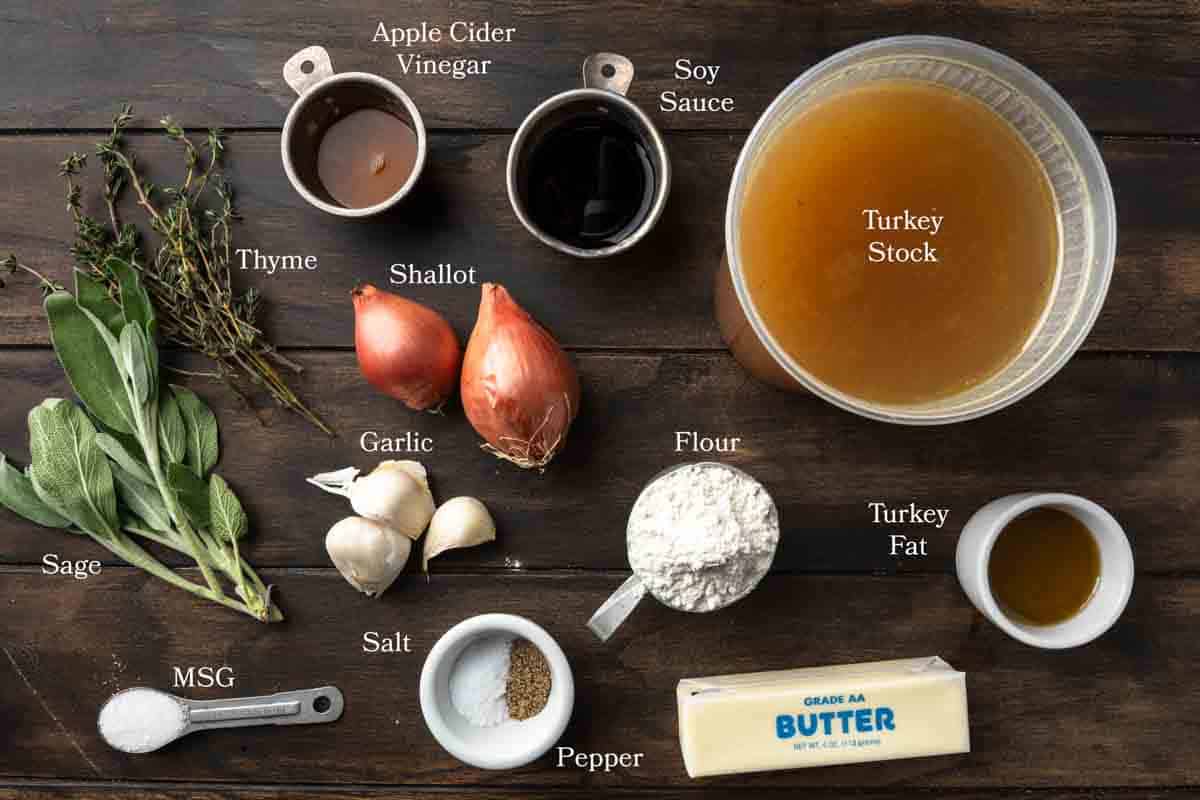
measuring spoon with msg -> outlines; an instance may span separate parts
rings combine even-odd
[[[243,698],[208,700],[181,698],[153,688],[135,687],[121,691],[109,698],[100,711],[98,719],[99,732],[106,742],[115,749],[132,754],[153,752],[182,737],[197,731],[264,725],[290,725],[327,723],[339,720],[344,708],[343,694],[335,687],[324,687]]]

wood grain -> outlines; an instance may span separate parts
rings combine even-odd
[[[562,455],[543,475],[524,472],[478,451],[476,436],[455,405],[443,416],[414,414],[366,387],[351,353],[307,353],[305,395],[342,435],[329,441],[295,417],[271,412],[266,428],[238,407],[231,393],[211,384],[196,386],[216,408],[224,449],[220,468],[245,501],[255,533],[249,556],[257,565],[326,566],[323,533],[350,510],[347,503],[304,484],[304,476],[353,464],[368,469],[384,456],[363,454],[359,441],[366,430],[397,436],[410,429],[433,438],[434,453],[420,458],[430,467],[436,496],[477,495],[491,507],[501,530],[497,544],[441,555],[433,569],[579,568],[627,569],[623,533],[629,509],[644,483],[668,465],[711,456],[675,453],[677,430],[743,437],[739,452],[723,458],[763,480],[779,505],[785,534],[774,566],[787,571],[951,571],[957,534],[971,513],[994,497],[1027,490],[1061,490],[1083,494],[1109,508],[1128,529],[1142,571],[1200,570],[1194,535],[1200,504],[1193,487],[1200,457],[1200,362],[1193,357],[1078,356],[1058,377],[1018,405],[980,421],[936,429],[890,426],[858,419],[810,396],[789,395],[754,383],[728,356],[717,354],[578,354],[584,407]],[[23,462],[27,455],[26,411],[45,397],[69,392],[49,351],[6,352],[0,382],[0,450]],[[47,550],[77,557],[104,555],[90,542],[29,525],[0,509],[0,561],[37,564]],[[874,525],[870,501],[949,508],[945,528]],[[894,533],[927,538],[928,558],[890,558],[888,536]]]
[[[0,248],[62,280],[68,277],[70,232],[56,166],[68,150],[88,150],[121,102],[131,100],[147,126],[167,112],[187,126],[231,128],[230,157],[244,222],[236,246],[319,257],[317,273],[237,276],[267,294],[269,333],[309,368],[298,388],[343,434],[332,441],[272,407],[253,417],[221,386],[189,380],[217,409],[224,451],[220,468],[245,500],[255,532],[249,557],[278,588],[286,623],[262,626],[119,565],[88,540],[30,526],[0,508],[0,800],[111,800],[472,797],[479,799],[618,797],[837,797],[1079,800],[1194,797],[1200,784],[1200,699],[1194,690],[1200,586],[1195,479],[1200,467],[1200,237],[1194,202],[1200,194],[1199,3],[1170,0],[868,0],[860,3],[528,0],[333,4],[311,0],[148,4],[122,0],[14,0],[0,12]],[[711,275],[721,255],[727,185],[745,135],[770,100],[807,66],[849,45],[904,32],[957,36],[999,49],[1046,77],[1097,134],[1115,191],[1120,225],[1117,266],[1106,307],[1082,352],[1055,379],[1017,406],[975,423],[928,431],[884,426],[751,382],[723,350],[711,314]],[[454,402],[443,417],[411,414],[365,387],[354,363],[349,289],[361,279],[385,285],[390,264],[451,262],[502,283],[573,350],[584,382],[584,411],[563,456],[541,477],[486,457]],[[690,782],[679,759],[673,690],[679,677],[933,654],[968,672],[973,753],[960,756]],[[540,99],[576,85],[581,58],[600,49],[625,53],[638,67],[631,95],[666,133],[676,179],[666,215],[652,236],[626,257],[584,265],[540,246],[516,223],[503,188],[510,133]],[[1108,635],[1075,652],[1039,652],[1008,639],[972,610],[952,575],[956,535],[970,513],[992,497],[1035,488],[1079,492],[1110,508],[1131,535],[1139,572],[1129,610]],[[594,641],[583,622],[627,574],[623,532],[627,512],[643,483],[664,466],[705,456],[674,453],[677,430],[743,437],[738,453],[721,457],[761,478],[779,503],[785,533],[773,572],[748,599],[717,615],[677,615],[649,600],[607,646]],[[467,769],[437,746],[422,722],[415,689],[425,653],[450,625],[485,610],[522,614],[547,627],[572,660],[579,698],[563,744],[586,751],[645,753],[644,769],[597,775],[556,767],[553,755],[512,773]],[[392,215],[362,224],[331,219],[305,205],[286,182],[278,156],[278,130],[295,96],[280,77],[283,60],[312,42],[328,47],[336,69],[377,72],[410,92],[432,131],[429,165],[414,196]],[[365,430],[433,436],[429,465],[438,498],[475,494],[490,505],[501,528],[497,544],[441,555],[428,582],[413,567],[380,602],[358,596],[327,563],[322,534],[349,507],[302,483],[311,472],[386,458],[359,448]],[[336,726],[235,731],[193,736],[156,755],[128,758],[106,748],[94,729],[99,704],[117,689],[139,684],[171,688],[172,667],[230,664],[245,695],[334,682],[347,693],[347,714]],[[0,452],[26,458],[25,412],[44,397],[70,393],[50,350],[36,285],[6,273],[0,297]],[[400,51],[369,42],[377,25],[446,24],[456,18],[518,28],[512,45],[427,44]],[[444,312],[464,340],[475,318],[479,287],[393,287]],[[493,58],[487,78],[404,78],[396,55]],[[950,508],[944,530],[871,524],[870,501]],[[656,109],[663,90],[735,98],[731,114],[667,114]],[[157,135],[131,134],[156,182],[177,176],[180,155]],[[83,581],[39,574],[43,553],[104,561],[102,575]],[[361,653],[363,630],[410,634],[414,652],[393,657]],[[671,75],[676,58],[722,66],[714,86],[689,86]],[[927,538],[928,557],[912,559],[888,555],[891,533]],[[169,363],[196,370],[203,362],[171,353]]]
[[[1037,0],[1023,3],[925,0],[831,4],[782,0],[703,4],[681,0],[658,3],[651,12],[638,0],[617,0],[602,4],[565,0],[497,4],[475,0],[427,3],[405,14],[385,0],[364,0],[349,9],[315,1],[149,5],[128,0],[78,2],[23,0],[8,3],[2,22],[6,46],[0,60],[7,79],[0,128],[103,127],[117,103],[129,99],[154,117],[173,112],[187,125],[280,126],[294,95],[281,79],[282,63],[301,47],[316,43],[329,48],[335,69],[377,72],[400,83],[413,97],[431,126],[441,128],[513,128],[545,96],[578,86],[581,60],[592,51],[615,50],[631,57],[638,71],[630,96],[648,109],[657,109],[659,93],[666,90],[735,98],[734,113],[653,114],[657,123],[670,128],[748,129],[771,98],[810,65],[840,49],[882,36],[913,33],[950,35],[996,48],[1026,64],[1055,86],[1093,129],[1114,132],[1198,132],[1200,112],[1194,100],[1200,79],[1191,44],[1200,36],[1200,7],[1173,0]],[[447,27],[455,19],[517,27],[511,45],[427,44],[396,50],[371,40],[381,20],[388,27],[428,23]],[[462,79],[403,76],[396,56],[406,52],[442,58],[489,58],[495,62],[486,77]],[[675,80],[674,63],[679,57],[723,67],[713,87]]]
[[[1011,786],[1183,786],[1200,784],[1200,698],[1190,688],[1200,647],[1194,628],[1200,580],[1139,578],[1131,605],[1115,629],[1085,649],[1054,653],[1021,646],[978,617],[952,577],[771,576],[744,601],[713,615],[683,615],[648,601],[606,646],[596,640],[583,624],[620,578],[577,574],[435,576],[432,581],[405,580],[377,602],[354,593],[333,570],[269,572],[289,620],[267,627],[203,602],[129,569],[113,569],[87,581],[48,586],[47,577],[9,569],[0,574],[6,611],[0,618],[0,712],[0,777],[15,778],[444,785],[607,787],[726,786],[993,788]],[[674,688],[681,677],[936,654],[967,673],[972,742],[970,755],[688,781],[678,753]],[[465,767],[443,751],[425,729],[417,699],[417,677],[430,646],[452,624],[480,612],[520,613],[545,626],[572,662],[577,696],[574,716],[560,743],[587,752],[643,752],[642,768],[605,774],[558,767],[554,754],[510,773],[491,773]],[[106,748],[95,731],[96,711],[111,692],[138,684],[171,688],[173,666],[227,664],[237,672],[236,691],[249,694],[334,683],[346,694],[346,714],[336,725],[220,732],[187,737],[159,754],[131,758]],[[361,635],[365,629],[409,634],[413,653],[390,656],[362,654]],[[181,690],[199,698],[228,695],[230,690]]]
[[[428,171],[411,200],[387,217],[363,223],[334,219],[304,204],[283,175],[276,133],[234,135],[228,148],[245,223],[235,229],[235,247],[255,248],[272,255],[314,255],[320,260],[317,272],[265,274],[238,270],[237,284],[261,288],[267,300],[267,326],[276,342],[290,346],[353,346],[353,322],[349,290],[363,279],[387,287],[390,264],[476,266],[478,280],[500,281],[568,346],[666,349],[721,347],[712,309],[712,277],[724,248],[723,219],[729,179],[744,136],[704,134],[668,137],[676,174],[665,216],[647,241],[623,256],[598,263],[581,262],[548,249],[528,235],[509,208],[503,178],[508,136],[435,136]],[[1176,142],[1109,140],[1102,145],[1115,188],[1120,228],[1117,263],[1106,306],[1086,345],[1091,350],[1200,350],[1200,231],[1192,209],[1200,191],[1200,145]],[[69,279],[71,264],[67,252],[72,233],[56,177],[58,161],[70,150],[89,150],[93,136],[4,138],[0,184],[9,188],[0,199],[0,252],[15,251],[29,264],[60,280]],[[0,297],[0,344],[44,344],[49,340],[35,280],[22,274]],[[464,338],[474,324],[479,298],[479,286],[389,287],[442,311]],[[178,149],[155,136],[134,138],[153,179],[161,183],[178,178]],[[88,207],[102,214],[98,195],[92,195]]]
[[[420,800],[424,798],[460,797],[469,791],[469,796],[481,800],[561,800],[595,796],[587,790],[556,787],[518,788],[488,787],[432,787],[358,786],[346,788],[308,785],[250,786],[192,783],[166,784],[162,783],[32,782],[21,781],[0,789],[0,800],[44,800],[68,796],[76,800],[241,800],[290,800],[298,797],[331,800],[360,800],[383,798],[394,800]],[[1189,788],[1148,789],[1105,789],[1102,794],[1087,790],[1039,790],[1035,796],[1041,800],[1172,800],[1194,797],[1194,790]],[[666,800],[738,800],[745,797],[745,790],[733,786],[662,788],[654,790],[652,796]],[[911,788],[873,788],[854,791],[854,796],[876,800],[910,800],[918,790]],[[955,800],[1004,800],[1013,796],[1014,789],[962,789],[953,793]],[[806,800],[841,800],[846,797],[846,789],[809,787],[803,790]],[[795,789],[776,787],[755,787],[755,795],[770,798],[794,797]],[[647,791],[619,789],[604,789],[604,798],[646,797]]]

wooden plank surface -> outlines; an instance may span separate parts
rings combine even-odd
[[[749,0],[733,3],[441,0],[401,7],[382,0],[141,4],[126,0],[16,0],[1,11],[0,248],[61,279],[69,274],[69,228],[56,169],[66,151],[90,148],[120,102],[130,99],[147,122],[169,112],[189,127],[230,127],[231,174],[241,190],[237,246],[319,257],[317,273],[238,276],[268,295],[270,334],[309,368],[297,386],[343,434],[333,441],[272,408],[253,418],[219,385],[192,383],[217,409],[225,452],[220,468],[245,500],[255,531],[249,557],[278,588],[287,623],[262,627],[116,563],[90,541],[27,525],[0,509],[0,800],[52,798],[414,798],[737,797],[942,797],[989,800],[1021,794],[1045,800],[1191,798],[1200,784],[1200,700],[1191,689],[1199,648],[1200,550],[1194,543],[1200,451],[1200,137],[1199,3],[1170,0],[870,0],[848,3]],[[772,97],[811,63],[852,44],[902,32],[953,35],[996,48],[1027,64],[1057,88],[1097,135],[1114,184],[1120,227],[1116,270],[1108,302],[1083,352],[1032,398],[984,420],[932,431],[880,425],[752,382],[723,351],[711,314],[711,276],[723,249],[722,222],[729,177],[747,131]],[[455,402],[444,417],[412,414],[366,388],[354,363],[349,289],[360,279],[383,285],[392,263],[474,265],[480,280],[500,280],[573,351],[584,382],[584,411],[563,456],[541,477],[484,456]],[[970,755],[689,782],[678,755],[673,688],[680,677],[933,654],[968,672],[973,747]],[[502,188],[510,132],[541,98],[575,85],[582,57],[600,49],[626,53],[638,67],[632,95],[666,132],[675,171],[673,195],[658,230],[628,256],[583,265],[538,245],[518,225]],[[1139,571],[1130,608],[1112,632],[1083,649],[1055,654],[1021,646],[978,617],[952,577],[956,534],[971,512],[992,497],[1033,488],[1080,492],[1111,508],[1130,533]],[[785,532],[773,573],[747,600],[713,617],[672,613],[649,600],[607,646],[596,642],[583,622],[627,573],[622,529],[637,491],[661,468],[702,455],[674,453],[676,430],[742,437],[739,452],[721,457],[761,478],[778,500]],[[484,610],[523,614],[548,627],[573,661],[579,702],[562,744],[591,752],[645,752],[644,768],[597,775],[556,767],[552,756],[509,774],[468,769],[437,746],[421,720],[415,689],[424,654],[450,625]],[[428,170],[412,199],[387,217],[359,224],[333,220],[306,206],[286,182],[278,157],[278,131],[293,97],[279,74],[284,59],[310,42],[327,46],[338,69],[379,72],[409,90],[433,132]],[[438,497],[477,494],[491,505],[501,529],[496,544],[442,555],[429,582],[411,568],[380,602],[361,598],[328,565],[322,534],[348,507],[302,483],[308,473],[385,457],[361,452],[364,431],[433,436],[429,465]],[[109,693],[136,684],[170,687],[172,666],[231,665],[245,694],[334,682],[347,693],[347,715],[334,727],[234,731],[187,738],[164,753],[133,759],[108,750],[95,732],[95,713]],[[8,275],[0,299],[0,452],[26,457],[25,411],[46,396],[67,394],[31,281]],[[391,47],[369,41],[377,25],[446,24],[457,18],[517,28],[512,44]],[[464,339],[475,319],[478,287],[393,287],[444,312]],[[404,78],[396,56],[493,58],[485,78]],[[868,501],[950,508],[944,530],[872,525]],[[656,104],[663,90],[735,99],[729,114],[662,113]],[[103,573],[84,582],[39,574],[44,553],[102,559]],[[154,179],[167,180],[180,157],[155,134],[132,134]],[[359,647],[363,630],[410,634],[411,655],[365,655]],[[677,58],[722,66],[714,86],[688,85],[671,75]],[[890,557],[889,534],[927,538],[927,558]],[[171,363],[194,369],[202,362],[174,354]]]
[[[368,429],[396,437],[411,429],[434,439],[434,453],[420,458],[429,466],[438,498],[470,494],[484,499],[499,520],[499,543],[443,556],[440,569],[505,567],[627,569],[623,533],[629,509],[643,484],[664,467],[707,456],[675,453],[677,430],[743,437],[739,452],[721,457],[763,480],[779,504],[785,534],[775,568],[790,571],[952,571],[956,536],[970,514],[995,496],[1034,489],[1071,491],[1093,498],[1113,511],[1132,535],[1139,568],[1151,571],[1200,570],[1194,523],[1200,512],[1193,479],[1200,471],[1200,361],[1193,357],[1079,356],[1056,378],[1018,406],[979,421],[933,431],[867,422],[810,397],[785,394],[752,382],[726,354],[581,354],[576,357],[584,388],[581,414],[560,458],[542,475],[521,471],[478,450],[476,437],[455,403],[441,416],[415,414],[366,387],[351,353],[306,353],[306,394],[342,435],[329,441],[290,414],[272,413],[266,427],[241,409],[231,393],[213,384],[196,386],[217,410],[224,450],[220,467],[245,502],[256,530],[250,558],[259,565],[327,566],[322,535],[332,523],[351,512],[347,503],[304,484],[304,476],[353,464],[368,469],[384,456],[363,454],[360,438]],[[24,463],[28,451],[24,414],[44,397],[69,393],[60,368],[48,350],[5,353],[0,390],[0,450]],[[88,542],[31,526],[0,509],[0,561],[36,564],[48,550],[80,556],[102,552]],[[868,501],[946,507],[952,512],[944,528],[875,525]],[[928,558],[890,558],[890,533],[928,538]]]
[[[313,255],[319,259],[318,271],[297,273],[238,271],[239,285],[260,287],[268,303],[268,328],[276,341],[291,346],[353,346],[352,287],[362,279],[386,286],[391,264],[476,266],[479,281],[500,281],[567,345],[582,347],[663,348],[715,348],[721,345],[712,314],[712,277],[724,248],[723,220],[728,181],[745,136],[722,134],[672,136],[669,140],[676,176],[665,216],[647,241],[623,256],[597,263],[581,262],[537,244],[519,224],[508,203],[502,177],[510,136],[434,136],[427,173],[409,203],[383,218],[362,223],[335,219],[307,206],[283,176],[275,132],[232,136],[228,153],[245,221],[235,229],[235,247],[255,248],[272,255]],[[1101,143],[1115,189],[1120,227],[1117,263],[1107,303],[1086,345],[1090,350],[1200,350],[1200,233],[1195,220],[1195,198],[1200,197],[1200,144],[1116,139]],[[56,164],[71,150],[90,150],[94,136],[0,138],[0,184],[10,187],[0,200],[0,252],[13,251],[51,276],[66,280],[72,267],[66,252],[72,235]],[[48,336],[34,280],[18,276],[0,299],[0,344],[45,344]],[[478,286],[390,287],[442,311],[464,338],[473,326],[479,299]],[[180,165],[177,148],[155,136],[134,138],[155,181],[174,179]],[[90,207],[101,214],[98,194]]]
[[[630,96],[648,108],[657,109],[659,94],[668,90],[735,99],[734,113],[653,113],[657,123],[670,128],[748,129],[771,98],[807,67],[840,49],[882,36],[910,33],[952,35],[996,48],[1025,63],[1054,85],[1092,128],[1108,132],[1200,132],[1200,107],[1194,102],[1200,78],[1193,44],[1200,35],[1200,5],[1176,0],[1038,0],[1016,3],[975,0],[837,3],[772,1],[713,3],[670,0],[648,9],[640,0],[616,0],[602,4],[565,0],[432,2],[402,12],[387,0],[363,0],[348,8],[315,0],[149,4],[134,2],[16,0],[5,5],[6,46],[0,55],[5,81],[0,128],[104,127],[115,103],[128,98],[156,115],[172,111],[187,125],[280,126],[294,95],[281,79],[282,63],[301,47],[318,42],[329,49],[336,69],[373,71],[397,81],[410,92],[433,128],[514,128],[528,111],[548,95],[577,86],[583,57],[592,52],[611,49],[631,57],[639,72]],[[487,46],[443,43],[396,49],[371,41],[381,20],[389,28],[427,22],[447,28],[456,19],[516,27],[512,43]],[[493,59],[489,75],[465,79],[404,77],[397,55],[416,53],[437,58]],[[723,67],[712,88],[673,79],[674,63],[679,57]]]
[[[359,786],[344,788],[321,786],[283,786],[207,784],[61,782],[21,781],[0,789],[0,800],[44,800],[68,796],[77,800],[245,800],[289,800],[300,794],[307,798],[331,800],[362,800],[380,798],[395,800],[418,800],[422,798],[461,797],[468,790],[464,787],[422,787],[418,789],[386,786]],[[1195,796],[1191,789],[1107,789],[1099,794],[1093,790],[1065,789],[1022,793],[1043,800],[1174,800]],[[565,800],[594,796],[589,790],[552,787],[506,789],[502,787],[471,787],[469,796],[483,800]],[[655,790],[654,796],[666,800],[738,800],[745,797],[745,791],[735,786],[679,789],[665,788]],[[1014,795],[1010,789],[971,789],[937,793],[938,798],[951,796],[957,800],[1004,800]],[[852,797],[874,800],[909,800],[918,795],[912,787],[854,790]],[[842,800],[848,795],[844,788],[809,788],[804,789],[805,800]],[[794,798],[796,789],[755,787],[755,797]],[[604,798],[633,798],[647,796],[643,791],[605,788]]]
[[[1200,784],[1200,696],[1189,690],[1200,648],[1195,629],[1200,581],[1139,577],[1131,605],[1117,627],[1096,643],[1074,651],[1051,653],[1025,647],[977,617],[953,577],[770,576],[746,600],[712,616],[675,613],[648,601],[606,646],[595,639],[583,623],[621,578],[571,573],[436,576],[429,582],[407,578],[377,602],[358,595],[332,570],[271,572],[289,620],[269,627],[197,600],[136,571],[113,568],[86,582],[66,581],[49,594],[45,576],[9,569],[0,574],[6,608],[0,620],[0,711],[0,776],[64,779],[185,780],[315,783],[611,787],[702,786],[923,786],[930,787],[1175,786]],[[674,686],[682,677],[936,654],[967,673],[973,752],[966,755],[688,781],[677,743]],[[559,744],[590,752],[642,752],[642,767],[605,773],[558,767],[553,755],[509,773],[470,769],[443,751],[424,728],[417,698],[417,678],[426,652],[447,628],[470,615],[491,611],[524,614],[548,629],[574,664],[577,698],[573,719]],[[95,730],[96,711],[111,692],[133,685],[171,686],[172,666],[224,664],[234,667],[238,690],[254,694],[333,682],[346,696],[346,715],[334,726],[220,732],[187,737],[159,754],[131,758],[104,747]],[[409,634],[413,653],[390,656],[361,654],[361,634],[365,629]],[[228,694],[228,690],[194,690],[196,697]]]
[[[289,800],[300,794],[307,798],[331,800],[360,800],[383,798],[391,800],[417,800],[421,798],[462,797],[467,790],[463,787],[422,787],[418,789],[386,786],[358,786],[347,788],[320,786],[232,786],[224,784],[206,784],[62,782],[22,781],[0,789],[0,800],[44,800],[68,796],[76,800],[245,800]],[[1023,797],[1035,797],[1041,800],[1178,800],[1195,796],[1191,789],[1106,789],[1100,794],[1094,790],[1064,789],[1021,793]],[[567,800],[596,796],[587,789],[547,787],[508,789],[501,787],[471,787],[469,796],[483,800]],[[745,797],[745,791],[734,786],[679,789],[665,788],[655,790],[654,796],[666,800],[739,800]],[[852,797],[874,800],[909,800],[934,793],[919,793],[911,787],[854,790]],[[937,793],[936,797],[952,797],[956,800],[1006,800],[1014,796],[1011,789],[971,789]],[[845,788],[804,788],[805,800],[842,800],[848,795]],[[755,797],[794,798],[796,789],[755,787]],[[633,798],[647,796],[643,791],[605,788],[604,798]]]

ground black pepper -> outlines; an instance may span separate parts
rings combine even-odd
[[[507,705],[510,717],[515,720],[527,720],[543,710],[548,702],[551,686],[551,675],[548,663],[542,652],[529,641],[522,639],[515,642],[512,647],[506,689]]]

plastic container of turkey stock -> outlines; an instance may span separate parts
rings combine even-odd
[[[934,36],[899,36],[872,41],[844,50],[811,67],[781,92],[762,115],[743,147],[732,179],[726,214],[726,255],[716,275],[716,314],[723,336],[735,358],[754,376],[788,391],[808,391],[845,410],[880,421],[912,425],[948,424],[977,418],[1015,403],[1045,383],[1066,364],[1088,335],[1104,304],[1113,271],[1117,228],[1113,193],[1101,154],[1080,118],[1054,89],[1022,64],[993,50],[963,40]],[[775,135],[799,114],[830,96],[871,82],[898,78],[924,81],[946,86],[980,100],[1011,124],[1040,163],[1050,183],[1060,230],[1060,250],[1055,282],[1043,316],[1018,355],[989,379],[956,395],[917,405],[883,405],[852,396],[818,380],[779,345],[756,308],[740,259],[740,218],[750,176],[760,165]]]

